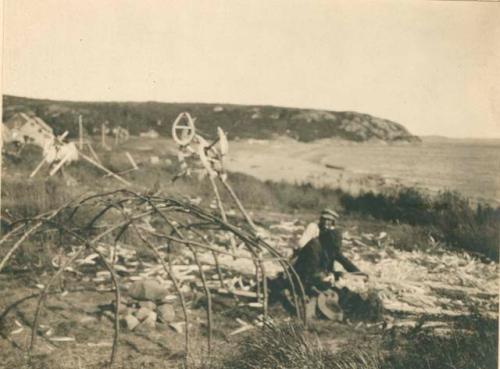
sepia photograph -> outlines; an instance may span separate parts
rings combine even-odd
[[[252,0],[1,0],[1,76],[0,251],[0,369],[169,369],[494,369],[498,368],[500,208],[500,0]]]

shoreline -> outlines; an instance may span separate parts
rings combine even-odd
[[[473,177],[474,173],[464,173],[471,178],[459,178],[464,182],[454,185],[452,177],[447,178],[448,173],[437,172],[430,178],[413,175],[411,166],[398,168],[405,176],[398,176],[398,172],[385,163],[379,166],[384,166],[393,173],[369,171],[370,163],[362,163],[364,167],[356,167],[357,161],[348,159],[359,153],[368,156],[367,160],[385,159],[391,152],[385,153],[386,149],[406,153],[406,147],[413,145],[409,150],[419,150],[415,154],[411,153],[404,159],[418,168],[418,159],[411,156],[426,150],[425,143],[402,145],[392,145],[373,143],[364,143],[340,142],[336,140],[322,140],[309,143],[303,143],[284,138],[279,138],[274,140],[242,140],[231,143],[231,149],[226,164],[228,171],[245,173],[262,180],[281,181],[293,184],[303,184],[308,183],[316,187],[338,188],[352,195],[358,195],[363,192],[385,193],[404,188],[414,188],[432,197],[443,191],[456,191],[475,204],[486,204],[492,206],[500,206],[500,178],[494,174],[486,184],[490,186],[488,191],[478,190],[463,191],[459,185],[473,187],[471,183],[480,187],[482,179]],[[495,197],[479,195],[493,192],[498,193]],[[379,156],[372,158],[368,155],[373,152]],[[450,172],[454,175],[459,169],[452,168],[456,172]],[[332,161],[331,156],[339,155]],[[334,150],[334,154],[327,153]]]

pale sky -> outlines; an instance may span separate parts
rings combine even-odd
[[[500,137],[500,3],[453,1],[392,1],[246,0],[208,1],[124,0],[3,0],[3,24],[2,89],[4,94],[55,99],[102,101],[218,102],[359,111],[396,121],[404,125],[413,133],[421,135],[434,134],[455,137]]]

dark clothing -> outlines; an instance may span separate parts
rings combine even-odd
[[[306,291],[314,286],[319,287],[322,279],[325,274],[335,272],[334,267],[334,261],[338,262],[349,272],[359,272],[359,269],[342,254],[341,248],[342,244],[342,232],[338,229],[327,231],[322,231],[318,237],[311,240],[298,252],[298,257],[293,266],[305,287]]]

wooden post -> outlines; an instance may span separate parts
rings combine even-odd
[[[236,194],[225,178],[221,176],[219,176],[220,181],[222,182],[224,186],[230,194],[233,199],[249,225],[253,228],[252,229],[256,231],[257,229],[249,214],[247,212],[238,198]]]
[[[138,168],[137,164],[129,152],[125,152],[125,154],[128,159],[132,165],[133,169],[135,170],[139,169]]]
[[[79,153],[81,157],[89,162],[95,166],[99,168],[115,178],[123,183],[128,186],[132,185],[131,184],[131,183],[111,171],[95,161],[87,156],[81,153]]]
[[[83,150],[83,128],[82,115],[79,115],[79,149],[82,150]]]
[[[93,148],[91,144],[89,143],[91,142],[87,142],[87,146],[88,146],[90,152],[96,161],[96,162],[101,163],[100,159],[99,158]]]
[[[29,177],[31,178],[35,176],[37,172],[41,169],[46,160],[44,155],[42,160],[30,175]]]
[[[105,140],[105,125],[106,124],[102,123],[101,128],[101,143],[104,148],[107,146]]]
[[[207,172],[209,174],[207,174],[210,180],[216,199],[217,204],[223,221],[227,223],[227,218],[222,202],[216,183],[213,177]],[[233,255],[233,259],[236,260],[236,242],[233,233],[229,232],[229,235],[231,247],[231,251]]]
[[[50,171],[49,176],[53,176],[66,162],[69,159],[70,153],[68,153],[54,168]]]

